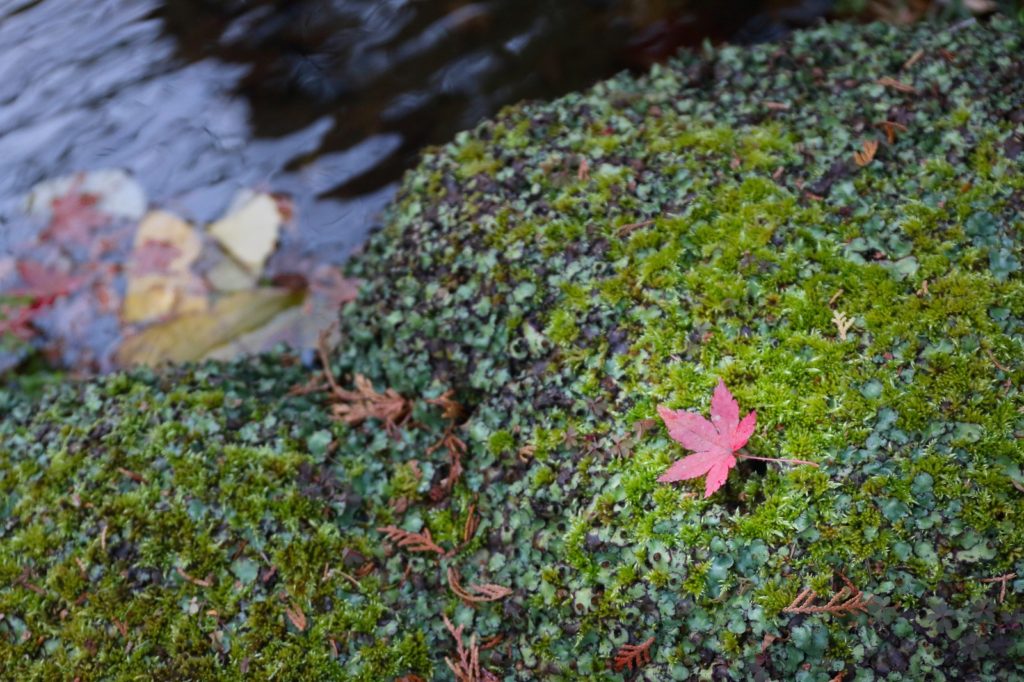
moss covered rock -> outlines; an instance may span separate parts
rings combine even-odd
[[[368,285],[341,317],[342,341],[330,361],[344,388],[359,375],[408,399],[408,414],[351,423],[330,419],[338,398],[325,391],[300,390],[312,373],[288,354],[146,374],[119,375],[57,391],[36,402],[0,393],[0,670],[11,679],[449,679],[460,654],[445,617],[498,679],[833,679],[1004,679],[1024,674],[1024,404],[1020,388],[1024,355],[1024,166],[1024,41],[1018,25],[998,21],[946,30],[835,26],[794,35],[787,43],[685,57],[642,78],[622,76],[555,103],[517,106],[429,154],[407,179],[387,225],[352,268]],[[700,481],[665,486],[655,479],[684,452],[655,420],[657,404],[704,412],[719,377],[759,419],[750,454],[813,460],[817,469],[741,461],[724,488],[704,500]]]

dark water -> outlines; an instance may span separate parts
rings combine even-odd
[[[237,188],[256,186],[292,194],[299,204],[299,231],[291,235],[289,248],[341,258],[362,239],[399,176],[424,144],[442,142],[505,104],[526,98],[549,98],[586,85],[626,67],[643,68],[684,46],[711,39],[772,37],[782,26],[771,21],[772,11],[786,19],[809,20],[823,13],[829,3],[802,3],[799,15],[777,9],[788,4],[730,0],[711,2],[615,2],[611,0],[495,0],[488,2],[417,0],[361,0],[260,2],[181,0],[8,0],[0,10],[0,161],[0,219],[9,225],[19,222],[19,198],[37,181],[71,172],[106,167],[123,168],[139,179],[150,199],[201,223],[218,217]]]
[[[291,195],[296,207],[296,229],[284,233],[268,272],[290,272],[314,262],[340,263],[364,239],[401,175],[424,145],[442,142],[508,103],[528,98],[549,98],[583,87],[625,68],[642,69],[684,47],[707,39],[745,42],[775,38],[791,26],[815,21],[829,9],[831,1],[708,0],[491,0],[487,2],[439,0],[0,0],[0,257],[12,253],[42,227],[24,216],[23,197],[33,185],[48,178],[101,168],[124,169],[140,182],[152,206],[166,208],[199,225],[220,217],[238,189],[253,188]]]

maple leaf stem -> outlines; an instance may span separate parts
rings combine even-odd
[[[817,463],[805,460],[784,458],[771,458],[754,456],[741,452],[736,452],[735,455],[740,458],[771,462],[789,463],[796,464],[802,464],[816,467],[820,466]]]

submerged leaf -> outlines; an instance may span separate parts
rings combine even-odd
[[[300,304],[306,294],[288,289],[265,288],[235,294],[221,300],[209,311],[186,315],[152,327],[125,340],[117,354],[117,360],[122,365],[142,364],[155,365],[165,361],[186,362],[201,359],[210,351],[238,336],[265,323],[284,309]]]

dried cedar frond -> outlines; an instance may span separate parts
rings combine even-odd
[[[461,576],[455,567],[449,567],[447,572],[448,582],[451,589],[459,598],[468,603],[477,603],[498,601],[507,597],[513,593],[511,589],[500,585],[487,583],[483,584],[470,584],[466,587],[461,586]]]
[[[805,614],[828,613],[834,615],[844,615],[856,612],[867,612],[866,606],[870,602],[870,598],[865,600],[861,591],[841,573],[838,574],[845,584],[825,605],[815,605],[814,603],[818,596],[811,588],[807,588],[798,595],[789,606],[783,609],[784,613]]]
[[[476,644],[476,635],[471,636],[468,648],[463,644],[462,637],[464,625],[455,628],[447,616],[442,616],[446,627],[451,635],[455,639],[457,660],[445,657],[446,664],[455,676],[457,682],[498,682],[499,678],[495,675],[481,666],[479,660],[480,647]]]
[[[428,528],[421,533],[415,533],[392,526],[388,526],[375,529],[380,532],[384,533],[386,537],[400,547],[413,552],[434,552],[441,555],[445,554],[444,550],[434,542]]]
[[[627,669],[632,671],[636,670],[650,662],[651,658],[650,653],[650,649],[656,639],[652,636],[644,642],[638,645],[624,645],[617,651],[612,663],[613,669],[617,672]]]

